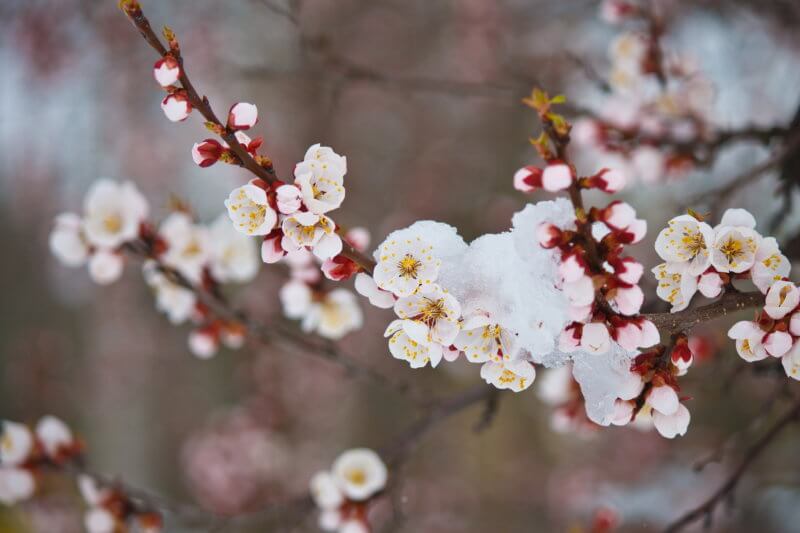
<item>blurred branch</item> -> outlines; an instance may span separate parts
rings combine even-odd
[[[281,4],[281,0],[260,0],[260,3],[271,12],[286,19],[294,25],[299,27],[299,20],[296,14],[296,4],[295,0],[288,0],[288,7]]]
[[[710,524],[713,517],[713,512],[718,505],[725,501],[733,498],[733,494],[742,477],[752,464],[780,434],[784,429],[797,420],[800,415],[800,400],[797,400],[789,410],[771,426],[769,430],[746,451],[742,460],[721,486],[705,501],[670,524],[664,529],[662,533],[674,533],[682,530],[691,524],[701,519],[706,518],[706,524]]]

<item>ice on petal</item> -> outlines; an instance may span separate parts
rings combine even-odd
[[[631,355],[616,343],[612,341],[612,348],[605,354],[593,354],[583,351],[577,351],[571,355],[574,362],[573,369],[573,374],[580,387],[585,400],[586,410],[588,418],[599,425],[606,426],[610,424],[614,410],[614,405],[621,389],[622,391],[630,379],[630,373]]]

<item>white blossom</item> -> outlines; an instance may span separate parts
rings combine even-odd
[[[188,346],[191,353],[196,357],[204,360],[212,358],[217,352],[219,347],[218,338],[207,331],[203,329],[195,329],[188,335]]]
[[[728,337],[736,341],[735,343],[737,352],[745,361],[752,362],[764,359],[769,356],[763,344],[765,333],[756,322],[748,321],[740,321],[733,325],[728,332]]]
[[[665,415],[672,415],[677,411],[680,404],[678,395],[674,388],[668,385],[660,385],[652,388],[647,397],[647,402],[651,407],[654,410]]]
[[[338,255],[342,249],[342,243],[340,238],[335,232],[335,224],[330,217],[309,212],[299,212],[284,218],[282,228],[284,234],[283,247],[288,251],[298,248],[309,247],[317,258],[324,260]]]
[[[315,474],[310,481],[310,491],[315,503],[320,509],[325,510],[337,509],[344,503],[345,499],[341,489],[340,489],[334,476],[329,471],[322,471]]]
[[[791,349],[782,357],[782,365],[787,376],[793,379],[800,381],[800,342],[795,342]]]
[[[49,236],[49,246],[52,254],[65,265],[73,267],[81,266],[86,263],[89,253],[89,246],[86,240],[83,228],[83,222],[79,216],[73,213],[62,213],[55,218],[54,226]]]
[[[434,254],[433,247],[418,236],[406,238],[394,237],[390,235],[379,247],[376,253],[378,262],[374,270],[374,279],[378,287],[401,297],[411,296],[420,286],[424,287],[436,280],[442,262]]]
[[[770,286],[765,299],[764,311],[773,319],[781,319],[794,310],[800,303],[800,290],[793,282],[787,281],[778,281]]]
[[[161,272],[157,263],[152,260],[144,261],[142,269],[145,281],[153,291],[156,299],[156,308],[166,314],[172,324],[181,324],[190,318],[196,307],[197,297],[193,291],[172,282]]]
[[[91,244],[101,248],[115,248],[128,241],[134,240],[138,236],[140,225],[147,217],[149,209],[146,200],[131,182],[118,183],[108,179],[100,179],[93,184],[86,195],[84,203],[84,223],[83,228],[87,239]]]
[[[425,366],[430,362],[435,368],[441,360],[443,354],[441,346],[435,347],[431,351],[431,345],[426,342],[419,342],[411,338],[404,327],[409,324],[413,326],[413,322],[404,320],[394,320],[388,326],[383,336],[390,338],[388,344],[390,352],[394,358],[407,361],[412,368],[420,368]]]
[[[354,285],[357,292],[368,299],[371,304],[377,307],[385,309],[393,307],[395,300],[391,292],[386,291],[379,289],[373,278],[365,273],[361,272],[356,275]]]
[[[283,214],[292,214],[300,210],[302,203],[302,193],[295,185],[282,185],[276,189],[276,204],[279,212]]]
[[[655,247],[657,252],[662,259],[668,262],[679,263],[688,263],[686,271],[689,275],[700,275],[710,266],[709,246],[714,242],[713,230],[708,224],[699,221],[691,215],[681,215],[670,220],[667,227],[660,232],[656,240]]]
[[[490,361],[485,363],[481,368],[480,374],[482,379],[500,389],[507,389],[517,393],[528,388],[534,381],[536,374],[535,368],[531,362],[521,359],[514,360],[498,362]]]
[[[663,437],[671,439],[677,436],[682,436],[686,434],[691,417],[689,412],[685,405],[680,404],[674,413],[667,415],[653,409],[652,416],[653,423],[656,429]]]
[[[345,195],[345,190],[343,184],[343,178],[346,172],[346,158],[338,155],[330,148],[316,144],[308,149],[302,162],[298,163],[295,168],[295,184],[300,188],[303,202],[312,213],[323,214],[339,207],[343,202]]]
[[[88,268],[90,276],[94,282],[103,285],[107,285],[116,281],[121,277],[124,266],[124,261],[122,255],[113,251],[103,250],[98,250],[92,254],[89,260]]]
[[[253,181],[235,189],[230,193],[229,198],[224,201],[230,218],[233,222],[236,229],[246,235],[265,235],[269,233],[278,221],[277,213],[269,204],[266,191],[257,185]]]
[[[320,299],[313,301],[303,317],[301,325],[304,331],[315,331],[323,337],[335,340],[341,339],[344,335],[360,328],[363,324],[363,314],[357,302],[356,296],[348,289],[338,288],[324,294]]]
[[[12,467],[0,467],[0,503],[7,505],[13,505],[26,500],[32,496],[35,490],[35,481],[33,475],[28,470]]]
[[[416,342],[449,346],[455,339],[459,331],[459,320],[461,313],[460,303],[451,295],[435,284],[430,284],[422,287],[418,292],[410,296],[400,298],[394,305],[395,312],[400,318],[411,322],[404,325],[406,331]]]
[[[364,448],[357,448],[344,451],[334,462],[331,470],[336,483],[348,499],[355,501],[364,501],[384,489],[386,485],[388,474],[386,466],[377,454],[372,450]]]
[[[196,283],[201,280],[203,271],[211,256],[211,240],[207,228],[194,223],[190,215],[184,212],[177,211],[170,214],[159,226],[159,233],[168,247],[162,256],[162,261],[168,266],[174,268],[189,280]]]
[[[675,264],[663,263],[653,268],[652,272],[655,274],[658,284],[656,289],[658,297],[668,302],[672,305],[671,312],[677,312],[687,308],[693,296],[697,291],[697,276],[689,275],[685,273],[686,264]]]
[[[84,525],[88,533],[114,533],[117,528],[116,520],[109,510],[99,507],[90,508],[85,514],[84,519]]]
[[[761,238],[761,240],[755,255],[755,261],[751,270],[752,281],[762,293],[766,293],[773,282],[789,276],[791,265],[788,259],[781,253],[776,239],[772,237]]]
[[[62,448],[69,447],[73,442],[73,436],[71,431],[67,425],[61,420],[53,416],[49,415],[39,420],[35,430],[37,439],[42,445],[46,453],[52,458],[56,458]]]
[[[234,229],[224,214],[218,217],[209,228],[210,248],[210,271],[214,278],[221,282],[231,282],[244,283],[252,280],[256,275],[260,266],[258,251],[253,240]]]
[[[755,262],[755,254],[760,242],[760,237],[755,231],[755,220],[751,214],[743,209],[728,209],[724,214],[719,225],[715,229],[715,236],[711,256],[711,263],[718,272],[728,272],[741,273],[752,267]]]
[[[26,425],[10,421],[4,420],[0,429],[3,432],[0,435],[0,465],[5,467],[21,465],[26,462],[33,450],[34,439],[30,430]]]
[[[516,342],[516,334],[494,322],[488,313],[477,311],[464,319],[461,325],[461,329],[452,343],[456,348],[464,353],[468,361],[474,363],[484,363],[490,360],[499,361],[513,358],[517,355]]]

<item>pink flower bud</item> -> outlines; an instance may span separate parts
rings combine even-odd
[[[173,122],[177,122],[185,120],[189,115],[192,109],[187,93],[183,90],[179,90],[174,93],[167,95],[161,103],[161,107],[167,118]]]
[[[550,192],[557,192],[567,189],[572,183],[574,179],[571,167],[563,163],[549,164],[544,170],[541,177],[542,185],[544,189]]]
[[[643,266],[632,257],[626,257],[614,265],[615,272],[618,278],[625,283],[633,285],[637,284],[643,274]]]
[[[208,359],[212,357],[216,354],[219,347],[219,341],[218,336],[212,328],[200,328],[191,332],[188,339],[189,347],[192,354],[201,359]]]
[[[325,260],[321,266],[321,269],[326,278],[335,281],[340,281],[348,279],[360,271],[360,267],[351,260],[341,255],[338,255],[334,257]]]
[[[265,236],[261,249],[261,256],[264,263],[270,264],[277,263],[287,254],[282,245],[283,232],[279,229],[272,230],[272,232]]]
[[[194,143],[192,150],[192,157],[194,162],[202,168],[209,167],[218,161],[223,151],[222,145],[217,141],[213,139],[206,139],[199,143]]]
[[[676,413],[680,404],[678,396],[674,388],[668,385],[662,385],[651,389],[647,398],[647,403],[656,411],[668,416]]]
[[[639,313],[644,299],[644,295],[641,289],[636,285],[629,288],[617,288],[613,299],[620,313],[627,315],[635,315]]]
[[[610,204],[602,211],[601,216],[603,222],[613,229],[620,230],[624,230],[636,220],[636,211],[628,204],[621,201],[615,201]]]
[[[581,340],[581,347],[591,353],[606,353],[610,348],[610,337],[608,329],[604,323],[595,322],[584,325]]]
[[[700,276],[698,283],[698,288],[702,295],[709,298],[715,298],[721,293],[723,284],[721,277],[715,272],[708,272]]]
[[[596,175],[589,179],[589,186],[597,188],[607,193],[612,194],[617,192],[623,188],[627,182],[627,176],[622,172],[615,169],[603,169]]]
[[[253,104],[242,102],[233,105],[229,112],[227,124],[229,128],[236,130],[245,130],[249,129],[255,125],[258,119],[257,107]]]
[[[774,331],[766,336],[764,340],[764,347],[769,354],[774,357],[781,357],[787,353],[792,348],[793,342],[793,338],[789,333],[781,331]]]
[[[587,276],[583,276],[572,282],[564,283],[562,289],[571,305],[578,307],[590,305],[595,299],[595,292],[594,285],[591,278]]]
[[[276,190],[276,204],[278,209],[281,213],[289,215],[295,213],[301,208],[302,202],[301,197],[302,195],[300,190],[295,185],[281,185]]]
[[[565,353],[572,353],[579,348],[583,325],[581,324],[574,323],[563,330],[559,337],[559,350]]]
[[[178,82],[181,71],[178,61],[171,56],[167,56],[155,62],[153,71],[156,81],[163,87],[168,87]]]
[[[539,225],[536,231],[536,237],[540,246],[547,249],[552,248],[557,245],[560,240],[561,240],[562,232],[558,227],[553,224],[545,222]]]
[[[347,231],[344,238],[354,248],[360,252],[364,252],[370,244],[370,233],[366,228],[360,227],[355,227]]]
[[[520,191],[527,193],[542,187],[542,171],[540,168],[533,166],[525,166],[515,173],[513,178],[514,188]]]
[[[586,275],[586,264],[582,257],[575,253],[571,253],[565,255],[558,267],[558,271],[564,282],[574,282]]]
[[[642,336],[642,331],[634,322],[629,322],[619,325],[615,325],[614,334],[614,339],[620,346],[626,350],[631,351],[635,350],[641,346]]]

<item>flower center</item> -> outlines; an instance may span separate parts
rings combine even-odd
[[[419,320],[428,324],[433,324],[439,319],[445,316],[446,312],[443,299],[432,300],[428,298],[424,298],[424,303],[420,310]]]
[[[365,472],[361,469],[355,468],[348,470],[345,474],[346,479],[352,483],[356,485],[364,485],[367,477]]]
[[[122,222],[121,217],[117,214],[107,215],[103,220],[103,226],[107,232],[112,233],[116,233],[120,231],[122,227]]]
[[[737,240],[733,238],[729,238],[720,248],[721,253],[726,257],[730,263],[743,253],[743,247],[741,241]]]
[[[422,263],[408,253],[398,263],[398,269],[403,276],[407,277],[416,278],[419,269]]]
[[[706,246],[703,235],[699,231],[692,233],[688,231],[685,231],[682,238],[682,243],[686,249],[691,255],[693,257],[700,253]]]

